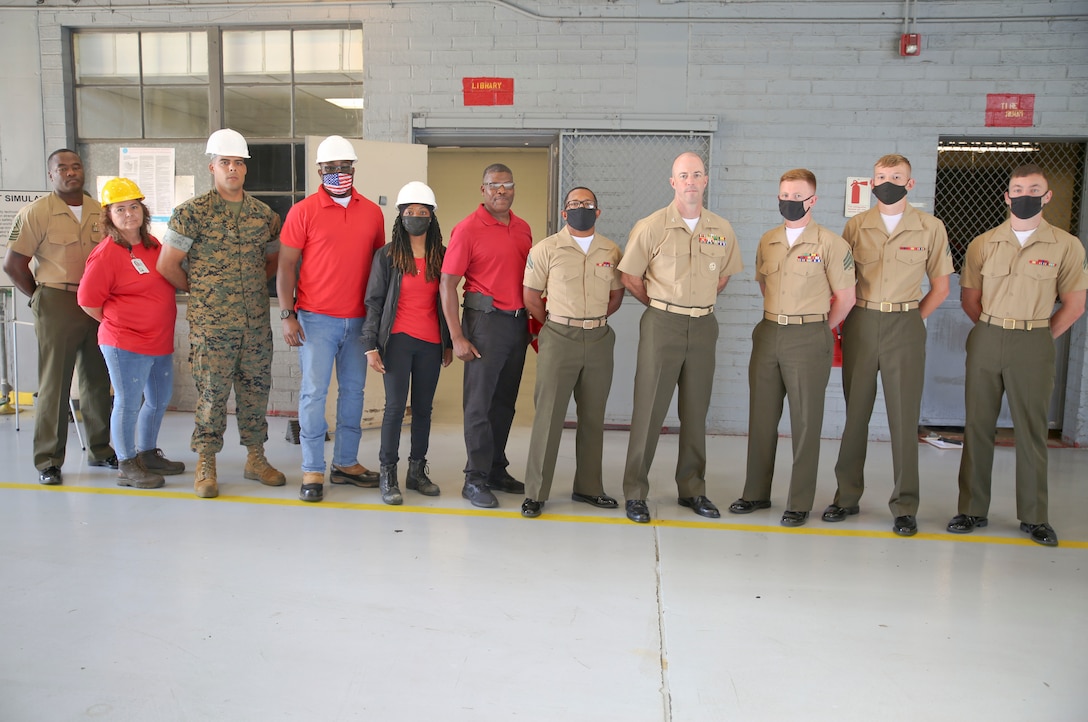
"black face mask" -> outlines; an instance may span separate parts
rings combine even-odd
[[[898,185],[891,182],[885,182],[873,187],[872,192],[880,202],[886,205],[893,205],[907,196],[907,188],[902,185]]]
[[[1030,219],[1040,213],[1043,207],[1042,196],[1019,196],[1010,198],[1010,208],[1013,215],[1022,220]]]
[[[804,203],[811,199],[812,195],[808,198],[800,201],[779,199],[779,209],[780,213],[785,220],[792,222],[797,221],[804,217],[808,211],[804,207]]]
[[[401,216],[402,225],[409,236],[421,236],[426,234],[430,224],[431,218],[427,216]]]
[[[572,228],[578,231],[583,232],[590,230],[595,226],[596,216],[596,209],[582,208],[566,209],[566,216],[567,224]]]

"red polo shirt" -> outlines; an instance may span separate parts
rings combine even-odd
[[[102,308],[103,318],[98,331],[99,343],[142,355],[159,356],[172,354],[176,311],[175,288],[158,273],[156,266],[161,247],[146,248],[140,243],[130,250],[120,246],[107,236],[90,253],[77,294],[77,301],[81,306]],[[141,273],[133,266],[132,258],[141,260],[148,273]]]
[[[482,205],[453,228],[441,271],[446,274],[465,277],[464,290],[482,293],[493,297],[495,307],[505,310],[523,309],[523,281],[526,258],[532,245],[531,230],[527,222],[511,213],[509,225],[497,221]]]
[[[322,188],[315,193],[296,204],[289,211],[280,234],[281,244],[302,250],[302,259],[297,288],[297,309],[339,318],[365,317],[365,294],[374,252],[385,244],[384,218],[380,208],[353,189],[346,208],[342,207]]]

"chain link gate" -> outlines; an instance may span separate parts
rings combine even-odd
[[[701,156],[709,172],[711,133],[670,133],[577,132],[562,132],[560,140],[559,177],[559,206],[570,188],[581,186],[591,189],[597,197],[602,212],[597,224],[597,230],[624,248],[631,228],[637,221],[671,202],[673,194],[668,182],[674,159],[683,152],[691,151]]]
[[[672,201],[674,194],[668,182],[673,162],[680,153],[692,151],[701,157],[709,171],[711,134],[698,132],[590,132],[568,131],[560,134],[558,206],[571,187],[582,186],[592,189],[597,198],[602,211],[595,230],[625,248],[630,230],[638,220],[666,206]],[[606,408],[606,423],[623,427],[629,424],[632,411],[632,393],[642,305],[629,294],[618,312],[608,319],[616,334],[614,381]],[[674,398],[664,423],[675,427],[679,422]],[[568,409],[568,420],[574,420],[573,411]]]
[[[1026,163],[1036,163],[1046,172],[1054,198],[1045,206],[1044,217],[1048,222],[1079,237],[1084,181],[1086,143],[1082,141],[1060,141],[941,139],[938,144],[938,154],[934,214],[945,223],[957,275],[961,270],[967,247],[975,237],[1004,222],[1008,215],[1003,196],[1007,189],[1011,171]],[[926,376],[922,405],[921,424],[961,427],[965,419],[963,396],[965,365],[965,342],[972,325],[959,306],[959,276],[953,274],[949,299],[928,318],[929,339],[927,343]],[[1056,342],[1055,385],[1048,411],[1048,425],[1052,428],[1062,428],[1069,361],[1069,337],[1067,333]],[[998,424],[1001,429],[1013,426],[1007,402],[1003,402]]]
[[[1080,238],[1081,203],[1083,194],[1086,146],[1085,142],[1053,141],[942,140],[938,144],[938,156],[934,206],[934,215],[945,223],[957,273],[961,269],[967,247],[975,237],[1004,222],[1007,216],[1007,207],[1003,200],[1011,171],[1025,163],[1036,163],[1046,172],[1054,198],[1045,206],[1044,218],[1051,224]]]

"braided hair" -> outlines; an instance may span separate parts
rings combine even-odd
[[[392,226],[390,249],[392,265],[395,269],[406,275],[416,275],[417,271],[410,237],[403,225],[401,216],[399,213]],[[427,231],[425,245],[425,280],[430,283],[439,279],[445,250],[438,220],[432,212],[431,219]]]

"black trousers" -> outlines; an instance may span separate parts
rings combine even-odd
[[[425,460],[428,453],[433,401],[441,370],[442,348],[440,343],[429,343],[404,333],[391,334],[386,346],[383,361],[386,371],[383,377],[386,398],[381,435],[379,459],[382,465],[398,463],[402,424],[410,391],[412,408],[410,460]]]
[[[488,313],[466,308],[462,320],[463,333],[482,356],[464,364],[463,397],[464,431],[467,458],[465,470],[466,481],[485,481],[489,478],[501,475],[509,464],[505,450],[515,412],[515,406],[523,370],[528,340],[527,318],[523,315],[515,317],[497,312]]]

